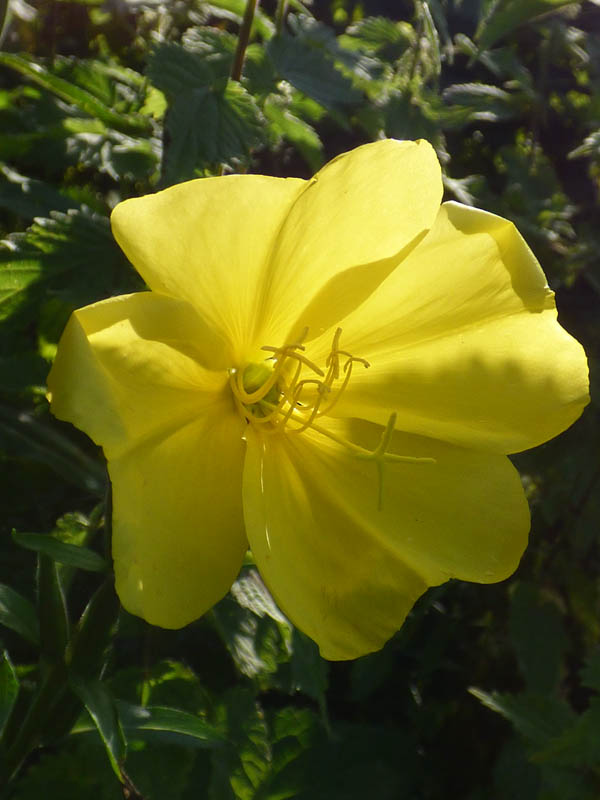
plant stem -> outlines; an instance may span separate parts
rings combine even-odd
[[[241,77],[244,59],[250,36],[251,29],[258,0],[247,0],[247,2],[238,38],[238,42],[231,72],[231,80],[240,81]]]

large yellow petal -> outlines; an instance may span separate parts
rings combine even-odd
[[[388,139],[365,145],[337,157],[318,172],[301,193],[288,214],[279,234],[263,286],[261,312],[267,334],[273,339],[262,344],[282,344],[285,338],[294,339],[305,325],[309,328],[308,338],[314,338],[321,328],[327,328],[368,296],[397,263],[400,253],[433,225],[442,196],[441,170],[434,151],[428,141],[400,141]]]
[[[512,224],[492,214],[450,203],[443,206],[432,230],[364,304],[342,322],[341,347],[371,362],[369,370],[357,369],[333,414],[360,417],[384,424],[393,410],[398,413],[397,428],[459,444],[509,453],[535,446],[567,428],[580,414],[588,399],[587,363],[583,349],[557,322],[554,300],[537,261]],[[315,343],[311,356],[320,363],[330,343],[330,335]]]
[[[215,351],[215,366],[235,366],[246,359],[253,329],[257,328],[258,292],[274,242],[291,205],[307,183],[297,179],[283,179],[252,175],[232,175],[223,177],[194,180],[177,185],[152,195],[126,200],[115,207],[111,219],[112,229],[120,246],[147,283],[153,290],[186,300],[193,304],[206,323],[221,338],[221,345]]]
[[[249,429],[244,474],[244,514],[248,538],[260,571],[284,613],[319,644],[323,656],[332,659],[353,658],[377,649],[399,628],[415,600],[428,587],[453,577],[489,583],[508,577],[517,566],[527,540],[529,512],[517,472],[504,456],[467,450],[414,435],[395,433],[390,450],[400,455],[435,459],[435,463],[385,463],[380,508],[378,502],[380,488],[376,463],[356,458],[345,446],[311,430],[298,434],[262,436]],[[377,446],[382,429],[370,422],[327,420],[327,428],[337,436],[344,437],[371,451]]]
[[[174,430],[192,420],[211,405],[231,406],[226,374],[208,371],[200,365],[194,342],[203,347],[203,330],[193,309],[186,302],[148,292],[104,300],[74,312],[61,338],[56,359],[48,379],[52,411],[59,418],[73,423],[103,447],[108,458],[120,455],[152,436]]]
[[[105,450],[113,489],[113,551],[117,588],[124,607],[154,624],[177,628],[198,617],[226,593],[239,569],[247,546],[241,510],[241,477],[245,423],[235,411],[225,373],[210,372],[199,364],[197,347],[204,347],[204,329],[192,307],[184,301],[148,292],[106,300],[75,312],[65,329],[48,382],[54,414],[87,432]]]
[[[154,624],[169,628],[180,627],[198,618],[227,592],[240,569],[247,546],[241,507],[241,494],[243,451],[242,430],[244,423],[234,411],[216,405],[209,409],[203,409],[201,418],[161,438],[147,441],[137,449],[109,462],[109,471],[113,487],[113,551],[117,592],[125,608]]]

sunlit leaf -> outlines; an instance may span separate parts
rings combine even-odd
[[[515,30],[519,26],[536,18],[541,15],[568,5],[573,5],[573,0],[497,0],[490,4],[488,11],[480,21],[475,36],[476,41],[482,50],[488,49],[499,39]]]

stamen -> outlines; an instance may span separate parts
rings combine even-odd
[[[330,413],[348,386],[355,363],[360,363],[367,369],[370,365],[368,361],[339,348],[342,328],[337,328],[334,334],[330,351],[326,360],[326,373],[303,354],[305,350],[303,343],[308,333],[306,328],[296,342],[279,347],[263,346],[262,350],[272,354],[264,362],[248,364],[243,370],[231,369],[229,381],[236,405],[241,414],[249,423],[262,426],[263,430],[271,432],[286,430],[290,434],[302,433],[309,428],[344,447],[357,459],[375,462],[378,479],[378,509],[381,510],[383,502],[383,469],[386,462],[422,464],[435,463],[434,458],[406,456],[388,452],[394,433],[397,415],[391,414],[375,449],[371,451],[344,439],[317,424],[317,419]],[[309,384],[315,387],[313,398],[308,403],[301,400],[305,389]],[[304,369],[310,370],[315,377],[301,377]],[[293,363],[294,367],[291,379],[289,368]],[[336,386],[342,371],[344,379]],[[346,358],[341,369],[340,358]],[[274,362],[272,367],[266,362]]]

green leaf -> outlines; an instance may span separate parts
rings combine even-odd
[[[479,23],[475,36],[481,50],[486,50],[501,38],[509,34],[521,25],[530,21],[541,15],[561,8],[568,5],[573,5],[573,0],[495,0],[490,6],[488,11]]]
[[[44,424],[25,412],[20,412],[9,407],[0,406],[0,444],[5,451],[49,466],[67,481],[83,488],[87,491],[99,496],[104,494],[106,483],[106,473],[101,463],[92,459],[58,430]]]
[[[205,4],[206,9],[214,16],[234,21],[239,24],[241,23],[246,5],[246,0],[211,0],[211,2]],[[272,35],[274,31],[274,25],[264,12],[257,8],[253,18],[251,34],[257,33],[265,40],[269,39]]]
[[[493,692],[491,694],[472,687],[468,691],[480,701],[483,705],[501,715],[511,722],[515,728],[531,745],[536,750],[546,746],[553,738],[561,734],[571,723],[574,717],[574,713],[566,703],[551,695],[530,692],[516,695]]]
[[[588,658],[584,667],[581,671],[581,681],[584,686],[594,689],[596,692],[600,692],[600,649],[596,649]]]
[[[36,577],[38,600],[37,606],[40,629],[40,638],[41,658],[50,663],[55,664],[63,661],[70,633],[70,626],[65,595],[60,574],[55,561],[48,556],[38,553],[38,564]]]
[[[103,741],[109,760],[114,771],[120,781],[124,781],[121,769],[125,759],[127,750],[127,743],[119,719],[115,700],[104,683],[98,680],[84,679],[79,676],[71,674],[69,680],[71,687],[80,699],[89,713]]]
[[[197,171],[215,165],[249,157],[251,149],[264,142],[264,129],[259,110],[253,99],[240,84],[230,82],[223,93],[204,88],[192,89],[178,95],[167,117],[167,128],[172,139],[166,154],[165,180],[169,184],[194,177]]]
[[[15,542],[25,548],[44,554],[59,563],[77,568],[95,572],[104,572],[108,570],[109,566],[105,559],[91,549],[70,544],[61,541],[48,534],[26,533],[13,531],[12,535]]]
[[[116,701],[122,726],[126,732],[132,737],[141,735],[145,738],[158,738],[168,741],[173,741],[191,747],[204,749],[222,746],[226,741],[225,736],[214,727],[198,716],[179,709],[159,706],[138,706],[120,701]]]
[[[293,37],[286,34],[281,34],[272,38],[267,45],[267,52],[272,60],[279,75],[290,83],[297,89],[330,110],[342,109],[347,105],[360,103],[362,97],[361,92],[354,88],[350,79],[340,72],[322,48],[312,47],[300,37]]]
[[[152,129],[152,123],[147,117],[135,114],[122,114],[115,111],[106,105],[91,93],[54,74],[47,68],[26,57],[11,53],[0,52],[0,64],[16,70],[36,83],[66,102],[71,103],[90,116],[101,121],[108,126],[124,133],[133,135],[138,134],[150,133]]]
[[[54,211],[48,219],[39,218],[25,233],[15,233],[0,243],[0,320],[5,319],[30,300],[33,290],[39,290],[45,284],[56,282],[59,295],[74,308],[96,300],[103,294],[109,294],[114,282],[116,270],[124,267],[127,263],[111,235],[107,218],[87,211],[72,210],[67,214]],[[27,321],[37,319],[38,313],[36,306],[31,304]]]
[[[534,585],[521,582],[514,589],[511,599],[509,622],[510,635],[517,654],[520,667],[529,688],[541,692],[552,692],[558,685],[561,673],[562,661],[567,645],[567,641],[560,613],[556,605],[545,599]]]
[[[559,736],[549,742],[545,748],[535,754],[532,760],[539,764],[548,763],[555,766],[583,768],[595,768],[600,762],[600,698],[596,697],[592,699],[589,709],[579,716],[575,723]]]
[[[477,83],[456,84],[449,87],[443,92],[443,97],[449,108],[444,117],[445,122],[453,127],[462,126],[474,121],[482,121],[497,122],[509,120],[523,112],[527,105],[522,96],[516,93],[508,92],[496,86]]]
[[[13,213],[28,219],[39,216],[46,216],[53,210],[66,212],[71,208],[79,208],[79,203],[58,190],[49,183],[22,175],[6,165],[0,164],[0,205]]]
[[[393,62],[400,58],[408,47],[414,46],[416,39],[414,30],[408,22],[396,22],[384,17],[367,17],[350,26],[347,31],[347,36],[352,38],[358,46],[371,52],[375,52],[388,61]]]
[[[324,163],[323,145],[315,129],[308,123],[296,116],[286,109],[276,96],[271,96],[265,103],[263,110],[265,117],[269,120],[271,128],[274,132],[294,145],[301,154],[313,172],[317,171]]]
[[[15,704],[19,690],[19,682],[12,664],[9,658],[7,651],[4,651],[0,657],[0,736]]]
[[[13,630],[34,645],[39,645],[39,626],[34,604],[7,585],[0,584],[0,624]]]

